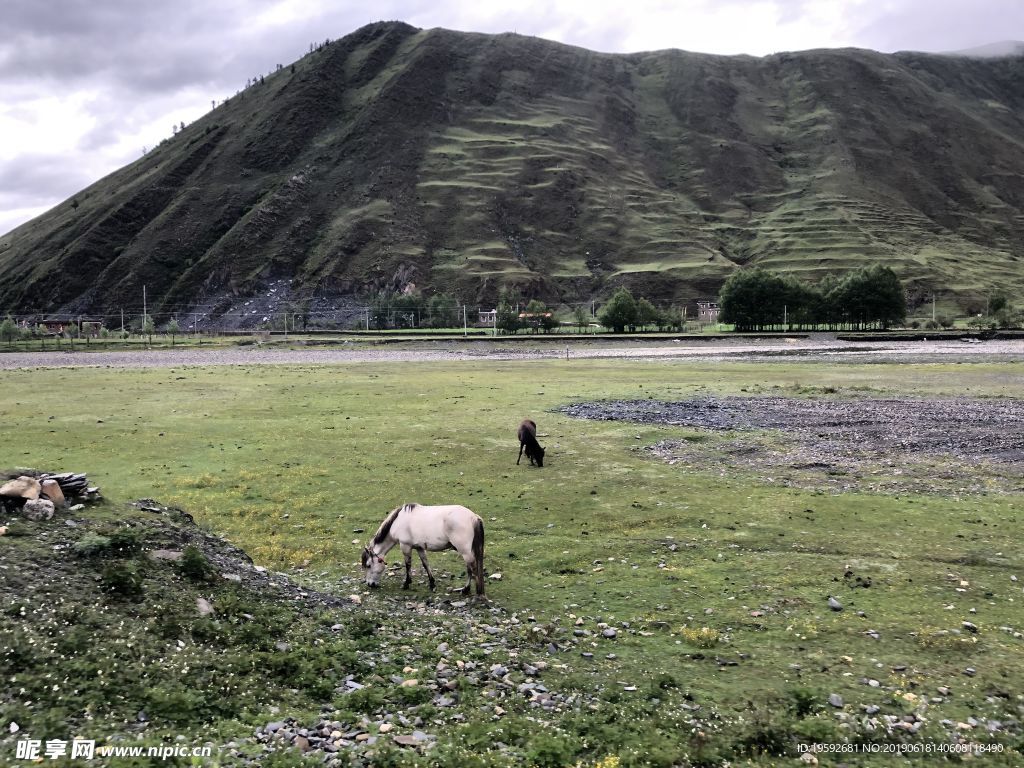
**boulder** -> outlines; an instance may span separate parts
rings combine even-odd
[[[26,502],[23,507],[23,513],[29,520],[48,520],[52,518],[55,510],[54,503],[46,499],[34,499]]]
[[[21,476],[11,480],[0,486],[0,496],[30,500],[35,500],[39,498],[41,491],[41,484],[34,478],[26,476]]]
[[[41,487],[41,496],[53,502],[55,508],[63,509],[66,505],[66,500],[58,481],[51,479],[42,480]]]

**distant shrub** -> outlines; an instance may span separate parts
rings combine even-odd
[[[816,691],[807,688],[799,687],[794,687],[785,691],[785,703],[786,709],[798,718],[803,718],[817,711],[821,706],[820,698]]]
[[[111,549],[111,538],[93,532],[88,532],[72,545],[72,551],[77,555],[85,557],[98,557],[108,555]]]
[[[143,546],[138,534],[134,530],[122,529],[109,534],[110,545],[112,554],[116,556],[124,557],[137,553]]]
[[[541,768],[560,768],[571,764],[574,751],[571,743],[564,737],[548,734],[540,731],[530,742],[526,751],[527,764]]]
[[[103,590],[116,597],[127,599],[139,599],[143,593],[143,579],[134,563],[114,562],[105,566],[101,574],[101,586]]]
[[[209,579],[214,573],[214,569],[205,556],[197,547],[190,545],[184,549],[183,555],[180,561],[180,569],[183,575],[194,581],[204,581]]]
[[[684,627],[679,631],[684,641],[692,645],[702,648],[709,648],[713,647],[719,643],[721,639],[720,634],[717,630],[707,627],[698,628],[690,628]]]

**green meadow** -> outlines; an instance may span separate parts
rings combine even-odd
[[[392,508],[406,501],[465,504],[485,519],[488,586],[490,604],[545,630],[524,636],[521,653],[552,661],[546,684],[599,697],[603,705],[566,713],[509,712],[504,723],[467,706],[465,722],[435,727],[441,745],[463,744],[462,764],[501,765],[506,753],[487,756],[487,743],[523,741],[523,763],[541,765],[795,765],[798,744],[939,744],[954,738],[1003,750],[982,755],[983,764],[1012,765],[1020,759],[1024,674],[1024,555],[1020,495],[884,495],[784,487],[759,474],[727,472],[713,461],[669,464],[643,448],[668,438],[712,445],[722,436],[694,429],[571,419],[555,410],[568,403],[604,399],[681,399],[701,395],[1024,397],[1020,364],[837,364],[551,359],[536,361],[214,367],[132,370],[93,368],[1,371],[2,466],[83,472],[115,503],[147,497],[189,511],[203,527],[245,549],[258,564],[330,586],[358,576],[359,546]],[[946,755],[868,751],[816,755],[822,765],[930,764]],[[389,575],[381,592],[362,591],[362,606],[372,612],[394,597],[423,601],[429,597],[417,563],[412,592],[401,593],[399,572]],[[544,468],[517,465],[516,425],[529,415],[547,452]],[[442,621],[392,603],[382,621],[392,640]],[[430,557],[441,587],[461,586],[465,570],[454,552]],[[923,723],[914,732],[871,727],[866,710]],[[620,629],[615,639],[571,633],[578,620],[589,630],[599,621]],[[546,715],[554,737],[538,747],[528,735]],[[431,758],[409,751],[388,753],[395,764],[431,764]],[[544,650],[554,635],[572,646],[551,655]],[[843,611],[829,610],[829,595],[842,602]],[[688,726],[692,714],[702,717],[703,728]]]

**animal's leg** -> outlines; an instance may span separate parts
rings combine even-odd
[[[521,458],[523,454],[525,443],[521,442],[520,444],[519,455],[517,459],[517,465],[521,464],[520,463]]]
[[[403,544],[401,548],[404,560],[406,574],[402,589],[408,590],[411,583],[411,548]]]
[[[485,591],[484,580],[484,570],[482,557],[474,561],[476,581],[476,594],[479,596],[483,596]]]
[[[435,588],[435,579],[429,567],[426,556],[425,551],[422,547],[418,547],[417,552],[420,558],[421,562],[428,577],[429,588],[432,592]]]

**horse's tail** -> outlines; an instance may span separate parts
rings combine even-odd
[[[477,594],[479,595],[484,593],[484,526],[482,519],[478,517],[474,523],[474,529],[472,545],[472,550],[476,573],[476,578]]]

